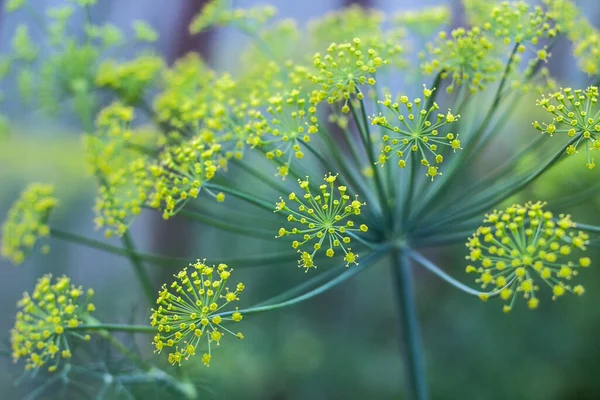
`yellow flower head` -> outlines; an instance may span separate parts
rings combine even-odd
[[[284,212],[288,214],[287,220],[297,225],[290,230],[280,228],[277,237],[293,235],[299,236],[299,240],[294,241],[291,246],[300,252],[299,266],[306,269],[315,268],[314,257],[319,250],[326,248],[327,257],[333,257],[340,248],[343,252],[346,265],[358,264],[357,257],[347,245],[351,242],[349,232],[365,232],[369,229],[364,224],[357,226],[351,216],[360,216],[361,208],[366,204],[360,202],[357,195],[353,201],[348,194],[346,186],[339,186],[335,187],[336,175],[327,174],[324,179],[325,184],[320,185],[318,194],[312,194],[307,176],[305,181],[299,180],[299,185],[305,194],[298,195],[293,192],[288,196],[290,207],[282,198],[276,205],[276,212]],[[301,251],[300,247],[312,245],[312,249],[307,251]]]
[[[89,340],[88,336],[84,337],[71,330],[83,323],[82,318],[95,310],[90,300],[94,292],[90,289],[85,297],[82,287],[71,284],[70,279],[65,276],[55,279],[52,284],[52,275],[48,274],[39,279],[32,294],[24,293],[23,297],[17,304],[20,310],[17,314],[15,325],[11,332],[11,344],[14,362],[22,358],[26,358],[25,370],[38,369],[54,359],[54,364],[49,367],[49,372],[57,369],[61,359],[71,358],[68,342],[69,336]]]
[[[13,204],[8,213],[7,218],[2,227],[2,233],[0,247],[0,254],[16,265],[21,264],[32,250],[40,239],[50,235],[50,229],[48,225],[48,220],[52,211],[58,203],[57,199],[54,196],[54,186],[49,184],[33,183],[28,186],[21,194],[18,200]],[[46,253],[49,248],[45,245],[42,250]]]
[[[176,213],[191,198],[197,198],[204,184],[212,179],[220,166],[214,160],[220,149],[220,144],[205,144],[201,139],[196,137],[179,145],[167,148],[161,155],[159,164],[150,165],[149,169],[155,180],[155,185],[150,200],[150,207],[163,209],[163,216],[166,220]]]
[[[571,285],[571,280],[578,275],[579,269],[588,267],[591,263],[589,257],[580,257],[575,253],[585,250],[589,242],[587,233],[575,230],[575,225],[571,220],[569,215],[561,215],[556,219],[551,212],[543,210],[545,203],[539,202],[530,202],[523,205],[514,205],[503,211],[495,211],[485,217],[484,223],[466,243],[470,253],[466,258],[474,264],[467,266],[467,272],[480,274],[476,281],[484,288],[490,285],[494,286],[502,299],[508,303],[504,307],[505,312],[511,310],[519,294],[525,298],[530,308],[536,308],[539,302],[537,295],[539,287],[536,283],[543,282],[549,286],[553,294],[552,298],[556,299],[567,292],[579,295],[584,294],[583,285]]]
[[[242,315],[237,310],[222,317],[219,312],[225,308],[231,303],[239,301],[239,295],[244,290],[244,286],[241,282],[235,286],[235,290],[230,290],[227,285],[232,271],[225,263],[210,267],[199,260],[195,264],[190,264],[191,274],[186,267],[175,276],[176,280],[168,287],[164,284],[157,300],[157,309],[152,309],[151,323],[158,331],[154,338],[153,345],[159,354],[165,346],[173,349],[168,358],[170,363],[181,365],[181,362],[196,354],[197,347],[203,341],[207,342],[207,351],[201,358],[207,367],[212,356],[212,343],[219,344],[226,332],[240,339],[244,338],[242,334],[233,332],[224,326],[225,323],[242,321]]]
[[[449,123],[456,122],[460,116],[452,114],[450,110],[445,114],[438,112],[435,119],[431,117],[439,108],[435,101],[427,108],[428,99],[432,96],[433,91],[424,86],[424,97],[415,99],[411,103],[407,96],[400,96],[397,102],[392,102],[391,96],[387,96],[385,100],[379,102],[392,113],[392,124],[382,113],[371,118],[372,124],[384,127],[389,133],[383,135],[382,140],[384,144],[378,163],[382,166],[394,155],[398,157],[398,165],[402,168],[406,167],[408,156],[420,157],[420,164],[427,169],[427,174],[431,179],[440,174],[437,165],[441,164],[444,158],[442,154],[444,146],[453,150],[461,149],[461,143],[457,135],[450,133],[439,136],[439,129]]]
[[[214,26],[234,26],[246,31],[251,30],[256,31],[263,25],[276,15],[277,10],[271,6],[259,6],[247,9],[232,9],[228,0],[210,0],[203,8],[199,14],[195,16],[189,27],[190,33],[194,34],[199,33]]]
[[[597,86],[591,86],[584,90],[565,88],[537,101],[537,105],[541,106],[548,112],[553,115],[553,120],[549,124],[536,121],[533,124],[536,129],[551,136],[555,133],[565,134],[573,139],[578,139],[574,144],[567,147],[566,153],[570,155],[575,154],[581,142],[585,143],[587,159],[586,167],[592,170],[595,166],[594,158],[590,156],[590,150],[600,150],[600,111],[597,107],[598,91]]]
[[[320,85],[323,96],[330,104],[343,101],[345,105],[353,95],[363,96],[359,91],[359,85],[375,85],[374,73],[386,63],[373,48],[364,48],[360,38],[354,38],[351,42],[340,44],[332,43],[324,56],[318,53],[314,56],[314,63],[316,71],[312,78],[314,83]]]
[[[427,44],[428,59],[421,64],[424,75],[432,75],[439,72],[443,79],[450,78],[452,83],[445,89],[451,93],[457,86],[466,85],[473,93],[482,90],[490,83],[498,78],[502,70],[502,63],[493,53],[493,43],[475,26],[474,28],[468,31],[463,28],[458,28],[452,31],[449,39],[445,32],[441,32],[435,41]]]
[[[257,121],[252,124],[252,134],[247,141],[251,146],[264,148],[267,159],[277,158],[283,162],[278,169],[278,173],[284,180],[287,175],[293,158],[302,159],[304,155],[301,144],[310,142],[310,136],[318,133],[318,126],[315,107],[306,96],[302,95],[300,91],[296,89],[285,95],[277,94],[267,100],[267,115],[256,114]]]

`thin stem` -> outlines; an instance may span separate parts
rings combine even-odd
[[[600,233],[600,226],[589,225],[587,224],[575,223],[575,228],[588,232],[596,233]]]
[[[207,183],[206,188],[212,190],[229,194],[247,202],[271,212],[273,212],[275,208],[274,204],[263,199],[257,197],[249,193],[236,189],[212,183]]]
[[[140,257],[137,256],[134,242],[129,232],[125,232],[121,238],[121,241],[128,253],[127,255],[134,269],[136,275],[150,304],[153,304],[155,300],[155,292],[154,288]]]
[[[421,338],[413,289],[412,274],[411,276],[410,265],[407,254],[402,250],[395,250],[393,253],[393,261],[392,268],[394,275],[399,304],[400,320],[400,326],[402,333],[402,340],[404,344],[405,368],[406,379],[405,384],[409,389],[409,398],[416,400],[425,400],[429,398],[422,352]]]
[[[82,324],[74,328],[68,328],[69,330],[76,331],[87,331],[85,332],[104,331],[130,332],[133,333],[148,333],[150,334],[157,333],[157,328],[153,327],[149,325],[141,325],[119,324],[105,324],[98,322],[86,321],[86,324]]]
[[[254,307],[238,311],[244,315],[259,313],[292,306],[310,299],[336,286],[361,272],[379,259],[387,253],[390,247],[391,246],[384,246],[380,250],[370,254],[362,260],[358,266],[349,267],[348,269],[336,277],[324,284],[304,294],[286,301],[274,304]],[[229,311],[218,314],[223,317],[231,315],[234,311]]]
[[[200,213],[183,209],[178,212],[178,214],[191,220],[198,222],[232,233],[245,236],[249,236],[257,239],[274,240],[276,231],[267,231],[259,228],[247,227],[239,223],[231,223],[227,221],[219,219]]]

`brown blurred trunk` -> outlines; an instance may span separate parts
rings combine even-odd
[[[158,253],[177,257],[184,257],[188,256],[201,258],[200,254],[192,254],[191,248],[196,240],[195,227],[191,222],[183,218],[174,218],[164,222],[159,213],[154,213],[155,218],[152,222],[154,235],[152,239],[152,246]],[[211,32],[206,32],[193,36],[189,34],[188,27],[193,18],[202,8],[207,0],[187,0],[181,7],[179,17],[173,24],[175,31],[172,43],[166,51],[165,56],[170,64],[187,53],[192,52],[197,52],[207,61],[210,57]],[[161,270],[158,282],[168,282],[172,277],[172,271]]]

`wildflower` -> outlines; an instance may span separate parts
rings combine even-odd
[[[163,68],[163,61],[160,57],[151,55],[144,55],[125,63],[118,63],[113,60],[107,60],[99,66],[95,81],[99,87],[106,87],[115,91],[123,101],[129,104],[137,104],[141,99],[148,87],[152,84],[160,70]]]
[[[24,293],[23,297],[17,304],[20,310],[17,314],[15,325],[11,332],[11,341],[12,355],[15,362],[22,358],[26,358],[25,370],[31,370],[39,368],[53,360],[56,361],[47,369],[51,372],[56,370],[61,360],[71,358],[71,353],[67,338],[74,337],[80,339],[89,340],[89,336],[82,336],[71,330],[82,324],[84,317],[94,311],[94,306],[90,301],[94,291],[88,289],[86,299],[82,302],[84,294],[82,287],[73,285],[68,277],[63,276],[52,281],[52,275],[48,274],[39,279],[32,294]]]
[[[161,155],[159,163],[148,166],[155,182],[153,193],[149,199],[149,203],[151,207],[163,210],[163,216],[166,220],[173,215],[190,199],[196,198],[205,184],[213,178],[219,167],[214,160],[221,147],[219,144],[206,144],[199,138],[194,138],[175,146],[168,147]]]
[[[445,114],[438,113],[435,122],[430,121],[433,113],[440,109],[434,101],[427,110],[428,99],[432,96],[433,91],[424,86],[424,99],[418,98],[411,103],[407,96],[401,96],[398,102],[392,102],[389,94],[384,101],[378,102],[392,112],[396,120],[400,122],[400,126],[392,125],[383,114],[371,118],[372,125],[380,125],[392,133],[383,135],[382,140],[384,144],[378,163],[382,166],[395,154],[399,158],[398,166],[402,168],[406,167],[406,161],[412,153],[418,153],[421,158],[420,162],[427,170],[427,176],[433,178],[439,174],[437,165],[441,164],[444,158],[438,146],[448,146],[454,151],[461,149],[459,137],[450,132],[439,138],[439,129],[445,125],[457,121],[460,116],[452,114],[450,110]],[[406,108],[407,114],[404,114],[402,108]]]
[[[393,19],[395,23],[405,27],[423,37],[429,37],[441,27],[450,24],[451,13],[448,6],[434,6],[416,10],[411,10],[403,11],[394,15]]]
[[[496,80],[502,69],[502,63],[493,53],[493,45],[479,28],[475,27],[468,31],[463,28],[453,30],[449,39],[446,32],[441,32],[435,42],[426,44],[429,55],[429,59],[423,62],[421,66],[424,74],[429,75],[440,72],[443,79],[450,78],[451,82],[446,89],[450,94],[457,86],[466,85],[472,93],[482,90],[490,83]]]
[[[16,11],[21,8],[26,4],[27,0],[8,0],[6,3],[4,8],[8,13]]]
[[[314,83],[319,84],[324,98],[331,104],[337,102],[344,101],[343,111],[349,112],[347,104],[352,95],[356,94],[358,98],[363,98],[358,86],[366,84],[375,85],[374,73],[385,63],[372,47],[363,52],[360,39],[356,38],[349,43],[338,44],[332,43],[327,50],[327,54],[323,56],[318,52],[314,57],[314,64],[317,71],[312,78]]]
[[[37,57],[39,52],[39,48],[35,46],[30,36],[28,26],[26,25],[19,25],[16,30],[14,35],[12,39],[12,47],[13,57],[17,60],[22,61],[26,63],[32,63]]]
[[[374,50],[391,65],[402,67],[406,65],[405,55],[406,47],[402,42],[405,35],[404,29],[393,28],[386,30],[382,29],[385,17],[381,11],[365,8],[357,4],[353,4],[340,10],[330,12],[318,19],[309,22],[309,33],[312,37],[316,48],[333,43],[346,43],[357,37],[363,39],[363,45]]]
[[[191,274],[186,267],[176,275],[176,279],[169,287],[163,285],[156,303],[158,309],[152,309],[151,325],[157,328],[158,333],[154,337],[153,343],[156,352],[160,353],[166,346],[173,349],[168,358],[170,363],[180,365],[183,360],[195,355],[200,342],[205,340],[208,345],[207,352],[203,354],[202,361],[208,367],[212,356],[212,343],[220,344],[225,332],[242,339],[243,335],[239,333],[234,333],[223,325],[231,321],[235,323],[242,321],[242,314],[236,310],[227,317],[219,314],[222,309],[237,301],[244,288],[243,283],[238,283],[233,291],[226,286],[231,275],[232,270],[225,264],[209,267],[202,261],[198,260],[195,264],[190,264]]]
[[[195,34],[199,33],[213,26],[234,26],[246,31],[257,31],[259,27],[263,25],[276,15],[276,9],[271,6],[259,6],[247,9],[231,9],[227,0],[212,0],[205,5],[199,14],[194,17],[189,27],[190,33]]]
[[[546,203],[540,202],[530,202],[523,205],[514,205],[503,211],[495,211],[487,215],[483,224],[466,243],[470,253],[466,258],[476,264],[467,266],[467,271],[479,274],[477,281],[484,289],[489,285],[495,286],[501,298],[509,303],[503,307],[505,312],[510,312],[519,294],[527,300],[529,308],[537,308],[539,301],[536,295],[540,288],[537,284],[540,280],[546,283],[552,291],[554,300],[568,292],[580,295],[585,291],[581,285],[570,285],[571,279],[577,275],[579,268],[587,268],[591,262],[588,257],[582,257],[573,262],[571,254],[575,251],[584,251],[589,242],[587,233],[574,231],[576,226],[571,220],[569,215],[560,215],[556,219],[551,212],[542,210]]]
[[[284,180],[287,175],[293,158],[301,159],[305,156],[300,143],[310,142],[310,136],[318,133],[318,126],[316,114],[316,107],[298,90],[294,90],[286,95],[276,94],[267,100],[267,116],[258,113],[256,118],[259,120],[253,124],[254,132],[247,141],[254,147],[258,146],[265,149],[265,154],[268,159],[283,159],[282,164],[278,169],[278,173]]]
[[[21,264],[33,249],[40,238],[44,238],[50,235],[50,229],[48,225],[50,214],[56,206],[58,202],[54,195],[54,186],[48,184],[34,183],[27,186],[18,199],[10,209],[6,220],[2,227],[2,240],[0,248],[2,257],[6,258],[16,265]],[[43,253],[49,251],[49,247],[45,244],[42,248]]]
[[[352,201],[345,186],[336,186],[340,196],[336,198],[334,184],[338,176],[329,174],[324,177],[325,184],[319,186],[320,193],[314,196],[310,190],[308,177],[304,180],[298,180],[299,185],[305,193],[299,196],[293,191],[287,198],[296,205],[292,210],[282,198],[276,205],[275,212],[284,212],[288,213],[287,221],[299,224],[300,228],[294,227],[290,230],[280,228],[277,237],[296,235],[301,236],[301,240],[293,241],[292,247],[298,250],[300,257],[298,264],[307,271],[311,268],[316,268],[314,261],[314,256],[321,248],[326,247],[326,255],[332,258],[339,247],[343,252],[346,265],[354,264],[358,265],[357,256],[347,245],[351,242],[350,232],[366,232],[369,228],[363,224],[357,227],[351,217],[360,215],[361,209],[365,204],[360,202],[357,195]],[[301,251],[301,246],[312,245],[312,251]]]
[[[569,137],[578,139],[575,143],[567,147],[566,153],[570,155],[575,153],[581,142],[585,142],[587,161],[586,165],[590,170],[596,166],[594,160],[590,155],[590,150],[600,150],[600,141],[598,136],[600,132],[600,112],[596,108],[598,97],[598,88],[593,85],[584,90],[565,88],[560,91],[550,94],[548,98],[544,97],[536,103],[553,115],[553,121],[549,124],[536,121],[532,124],[538,130],[551,136],[555,133],[566,133]]]
[[[135,33],[136,39],[142,42],[148,42],[152,43],[158,41],[158,34],[147,22],[138,20],[133,22],[132,26]]]

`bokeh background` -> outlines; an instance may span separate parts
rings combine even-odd
[[[397,308],[387,265],[383,262],[350,281],[299,306],[250,317],[244,323],[245,341],[229,341],[209,369],[200,365],[188,370],[188,377],[196,384],[200,399],[403,399],[402,356],[397,319]],[[507,317],[497,304],[485,304],[453,289],[421,269],[416,269],[416,290],[430,387],[433,399],[600,399],[600,270],[591,267],[583,277],[587,292],[582,298],[566,297],[555,303],[546,300],[534,313],[519,306]],[[87,173],[78,125],[69,115],[56,119],[21,103],[15,93],[15,82],[3,82],[1,111],[11,122],[0,131],[0,222],[26,183],[54,181],[61,204],[52,221],[62,228],[102,240],[102,234],[94,231],[92,209],[96,188],[92,177]],[[78,284],[96,289],[97,317],[103,321],[147,323],[149,312],[126,259],[53,240],[50,255],[34,255],[18,268],[0,259],[0,351],[9,350],[9,330],[14,322],[15,304],[24,290],[30,291],[38,277],[44,273],[67,274]],[[135,19],[146,20],[160,32],[158,51],[171,61],[190,51],[198,51],[217,69],[231,69],[233,53],[247,45],[247,38],[226,28],[191,38],[186,31],[190,19],[202,6],[202,0],[100,0],[92,19],[126,27]],[[141,249],[190,258],[265,251],[265,242],[218,235],[210,228],[173,219],[166,225],[157,214],[142,214],[131,230]],[[296,1],[273,1],[281,16],[294,18],[301,24],[324,13],[354,3],[375,7],[387,12],[443,4],[438,1],[395,0],[377,1],[308,0]],[[248,288],[243,305],[250,306],[301,281],[306,276],[297,269],[259,267],[235,272]],[[587,175],[581,172],[565,175],[570,166],[569,160],[524,193],[521,200],[551,200],[572,190],[584,188],[597,179],[597,171]],[[524,106],[503,139],[487,159],[490,164],[507,156],[536,133],[531,127],[533,101],[530,109]],[[21,379],[22,368],[4,355],[0,359],[0,399],[21,399],[35,392],[39,382]],[[562,41],[554,50],[549,70],[564,85],[585,86],[588,79],[576,70],[569,43]],[[450,273],[464,281],[464,246],[449,248],[425,249],[426,254]],[[10,52],[10,39],[18,23],[29,23],[32,36],[36,38],[36,19],[25,12],[0,17],[0,53]],[[97,342],[86,357],[109,371],[120,368],[117,354],[107,352],[106,346]],[[598,198],[566,209],[582,222],[600,223]],[[134,336],[119,336],[146,357],[152,357],[151,337],[143,335]],[[182,265],[151,268],[156,287]],[[596,0],[577,2],[594,24],[600,17]],[[43,392],[38,398],[82,398],[70,390]],[[465,21],[460,2],[450,2],[455,27]],[[43,8],[61,4],[62,0],[29,0]],[[235,1],[239,7],[255,5],[258,1]],[[136,391],[111,398],[132,398]]]

